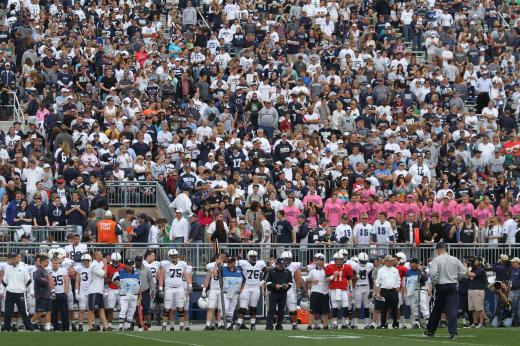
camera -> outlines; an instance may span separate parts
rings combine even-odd
[[[497,290],[501,289],[502,285],[503,284],[499,281],[496,281],[493,285],[496,290]]]
[[[467,264],[467,265],[471,267],[474,266],[475,258],[474,256],[467,256],[463,258],[465,259],[464,260]]]

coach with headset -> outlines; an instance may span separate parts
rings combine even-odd
[[[13,253],[8,255],[9,264],[6,268],[2,281],[2,285],[6,288],[5,305],[4,330],[9,332],[11,329],[11,322],[15,304],[16,305],[19,313],[23,320],[26,330],[31,331],[34,329],[27,312],[26,301],[25,296],[32,281],[26,265],[20,262],[20,255]]]
[[[424,334],[429,337],[433,337],[438,327],[442,312],[446,314],[450,339],[455,339],[457,336],[457,321],[458,299],[458,292],[457,288],[458,282],[466,276],[466,269],[459,259],[447,254],[447,244],[441,241],[436,246],[437,257],[430,263],[430,284],[429,291],[430,295],[434,287],[435,289],[434,305]]]

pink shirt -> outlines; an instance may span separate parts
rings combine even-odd
[[[423,218],[428,220],[431,221],[432,214],[438,212],[438,209],[436,205],[435,204],[432,206],[424,205],[421,209],[421,214]]]
[[[323,207],[323,203],[322,199],[319,195],[315,194],[316,195],[311,195],[307,194],[304,198],[303,201],[304,206],[307,206],[308,202],[313,202],[317,207],[321,208]]]
[[[378,217],[379,212],[381,208],[380,204],[376,202],[372,203],[371,202],[367,202],[365,203],[364,204],[365,212],[367,213],[368,217],[368,223],[373,224],[373,223]]]
[[[392,217],[396,218],[398,212],[400,212],[400,203],[396,202],[385,201],[383,205],[384,210],[383,208],[381,211],[385,211],[387,214],[387,218],[391,218]]]
[[[513,215],[513,216],[519,214],[520,214],[520,204],[517,204],[515,205],[510,209]]]
[[[36,117],[37,121],[42,122],[43,122],[48,114],[50,114],[49,110],[45,108],[42,110],[43,109],[39,109],[36,113]]]
[[[446,203],[441,203],[438,208],[439,208],[440,217],[442,222],[447,222],[450,216],[454,216],[456,215],[456,211],[448,202],[448,205],[444,204]]]
[[[483,208],[478,208],[474,210],[473,216],[478,219],[479,226],[484,226],[487,219],[491,218],[493,215],[493,214],[490,210],[486,208],[482,209]]]
[[[413,213],[415,219],[417,220],[420,216],[420,212],[421,210],[419,206],[415,203],[403,203],[402,207],[403,209],[402,214],[404,219],[408,214]]]
[[[457,215],[462,217],[465,218],[465,215],[470,214],[468,215],[473,215],[475,209],[473,205],[472,204],[468,202],[467,204],[461,203],[460,202],[457,206]]]
[[[366,211],[364,206],[360,203],[347,202],[345,205],[345,209],[344,210],[346,214],[347,214],[349,219],[357,218],[358,222],[361,220],[361,214],[365,212]]]
[[[329,226],[335,227],[340,223],[342,212],[343,214],[343,202],[342,202],[338,199],[334,202],[333,203],[332,198],[329,198],[325,203],[325,205],[323,211],[328,222]]]
[[[495,215],[498,217],[499,217],[501,224],[505,223],[506,217],[505,213],[500,206],[498,207],[497,207]],[[512,208],[508,207],[508,211],[511,211],[511,209]]]
[[[285,213],[286,220],[294,227],[297,223],[297,219],[298,217],[301,213],[300,209],[295,205],[291,206],[286,206],[282,209]]]

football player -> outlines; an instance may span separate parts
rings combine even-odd
[[[189,331],[190,331],[189,322],[189,315],[190,299],[190,295],[193,289],[192,285],[188,284],[188,281],[192,283],[192,276],[193,268],[191,265],[187,265],[185,271],[186,276],[184,277],[183,278],[184,287],[186,299],[185,298],[184,311],[184,317],[180,323],[180,330]],[[185,277],[189,278],[186,281]]]
[[[125,260],[124,268],[115,273],[112,280],[118,285],[119,289],[120,302],[119,323],[119,331],[133,331],[133,321],[137,306],[137,299],[140,292],[140,277],[139,272],[134,269],[134,261],[129,258]]]
[[[89,268],[92,261],[92,257],[88,254],[83,254],[81,258],[81,263],[75,267],[76,278],[75,279],[75,295],[79,305],[78,320],[78,324],[77,331],[83,331],[83,326],[85,313],[89,314],[88,313],[88,292],[90,283],[89,272]]]
[[[367,253],[362,252],[357,255],[359,263],[353,266],[353,268],[355,275],[354,286],[355,318],[354,325],[357,326],[360,316],[361,307],[364,309],[365,329],[368,329],[370,324],[369,319],[369,311],[370,301],[372,297],[371,291],[372,287],[372,282],[371,273],[373,268],[373,264],[369,262],[369,257]]]
[[[352,285],[351,281],[353,276],[353,271],[351,265],[347,264],[344,264],[344,258],[342,254],[337,253],[333,255],[334,264],[328,264],[325,268],[325,273],[329,278],[329,288],[332,311],[332,329],[338,329],[338,319],[339,309],[342,309],[343,313],[343,321],[341,329],[348,329],[350,320],[349,311],[349,295],[353,295],[350,289]]]
[[[298,330],[297,323],[297,302],[298,296],[302,296],[302,286],[301,263],[292,261],[292,255],[290,251],[284,251],[281,256],[286,262],[286,269],[291,272],[294,285],[287,291],[287,305],[289,316],[292,326],[292,330]]]
[[[52,312],[51,317],[54,330],[69,331],[69,318],[68,295],[70,288],[70,281],[68,272],[64,267],[60,266],[60,260],[57,256],[51,259],[52,267],[51,273],[54,283],[54,287],[53,294],[55,294],[55,298],[52,302]],[[61,323],[61,329],[58,323],[58,314],[59,312]]]
[[[227,265],[228,256],[224,253],[216,255],[215,261],[214,261],[206,265],[206,270],[207,272],[202,291],[202,298],[208,298],[207,317],[205,330],[215,330],[216,328],[212,323],[214,316],[217,323],[218,329],[224,330],[224,328],[220,312],[222,309],[222,304],[220,297],[221,291],[218,276],[213,276],[213,270],[217,263],[217,259],[223,266]],[[209,287],[209,294],[206,293]]]
[[[192,286],[191,277],[186,273],[187,263],[179,260],[179,255],[178,251],[174,249],[169,249],[168,254],[169,260],[162,261],[158,277],[159,285],[159,292],[164,291],[164,306],[162,327],[162,331],[166,331],[167,321],[170,320],[170,331],[174,331],[175,319],[176,318],[171,316],[171,310],[173,309],[177,311],[181,324],[184,319],[184,308],[186,297],[183,280],[187,281],[190,292]]]
[[[108,264],[106,270],[105,285],[105,295],[104,295],[106,311],[106,317],[110,328],[111,326],[111,322],[113,318],[113,313],[115,308],[119,303],[118,285],[113,281],[113,277],[115,273],[124,268],[124,266],[121,262],[121,256],[119,252],[115,252],[110,255],[110,264]]]
[[[261,274],[266,272],[266,263],[262,260],[257,260],[257,252],[254,250],[249,250],[247,254],[247,260],[242,260],[238,261],[238,265],[241,269],[246,278],[245,286],[240,295],[239,316],[237,322],[240,329],[246,329],[244,322],[244,317],[248,308],[251,322],[250,330],[256,330],[256,319],[258,302],[260,297],[261,289]]]

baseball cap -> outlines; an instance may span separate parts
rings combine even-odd
[[[512,258],[510,262],[515,262],[520,263],[520,258],[516,257],[515,257],[513,258]]]
[[[133,260],[130,258],[129,258],[125,260],[124,263],[126,265],[134,265],[134,260]]]
[[[447,247],[446,243],[441,241],[442,242],[438,242],[436,245],[435,249],[442,249]]]
[[[136,256],[135,258],[135,262],[143,262],[143,257],[141,256]]]

